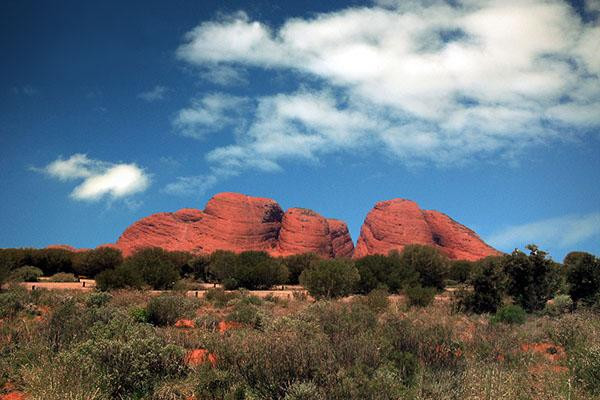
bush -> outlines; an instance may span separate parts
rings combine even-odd
[[[600,395],[600,347],[596,345],[592,347],[579,350],[573,358],[573,369],[576,380],[592,395]]]
[[[208,269],[210,264],[210,256],[201,255],[193,258],[188,261],[183,271],[183,276],[193,276],[197,280],[201,280],[205,282],[211,282]]]
[[[548,301],[544,309],[544,314],[551,316],[558,316],[567,313],[571,311],[573,307],[573,301],[569,295],[559,295]]]
[[[43,271],[36,267],[28,266],[24,266],[13,270],[10,274],[9,280],[16,282],[38,282],[39,278],[43,276]]]
[[[79,279],[75,277],[76,276],[72,273],[57,273],[49,277],[49,281],[54,282],[79,282]]]
[[[413,286],[405,289],[405,293],[407,297],[409,307],[410,306],[425,307],[431,304],[437,292],[435,288],[427,287],[424,288],[420,286]]]
[[[352,261],[340,259],[333,259],[329,260],[319,260],[311,264],[309,268],[304,270],[300,276],[300,282],[309,292],[314,297],[318,299],[327,298],[334,298],[348,295],[353,292],[360,278],[358,271]]]
[[[519,324],[523,324],[526,319],[526,313],[520,306],[516,305],[505,305],[497,310],[496,314],[491,318],[491,323]]]
[[[239,297],[239,293],[226,292],[224,289],[217,288],[207,290],[204,299],[211,303],[216,307],[223,307],[227,305],[229,301]]]
[[[8,318],[16,316],[21,310],[23,310],[28,302],[29,295],[26,289],[20,286],[15,286],[7,290],[0,293],[0,319],[4,318]]]
[[[113,296],[109,294],[104,292],[93,292],[95,293],[91,293],[87,299],[86,304],[89,307],[100,307],[104,306],[108,303],[109,303]]]
[[[108,247],[101,247],[96,249],[90,250],[80,253],[76,253],[74,260],[74,264],[73,269],[77,274],[92,278],[101,272],[107,270],[111,270],[117,268],[123,261],[123,257],[121,251],[117,249]]]
[[[379,255],[370,255],[356,260],[355,264],[360,276],[360,280],[357,287],[358,292],[364,294],[368,293],[377,288],[383,286],[387,287],[390,292],[396,293],[402,288],[406,286],[414,286],[418,281],[419,276],[415,269],[410,265],[404,264],[397,252],[390,252],[389,256]]]
[[[406,245],[400,255],[401,264],[406,268],[415,270],[419,275],[419,281],[422,287],[433,287],[440,290],[444,288],[444,281],[447,275],[448,271],[449,260],[435,248],[429,246],[417,245]]]
[[[184,362],[184,349],[176,345],[166,343],[162,338],[158,337],[153,329],[144,325],[132,324],[132,320],[121,316],[112,320],[106,325],[92,330],[91,337],[60,357],[59,368],[60,364],[75,365],[89,372],[89,378],[97,388],[109,398],[117,399],[134,398],[144,398],[153,391],[156,384],[162,380],[178,378],[182,376],[186,368]]]
[[[500,257],[487,257],[476,264],[475,271],[472,278],[473,292],[462,292],[462,298],[459,299],[459,307],[467,311],[478,313],[495,313],[498,308],[502,303],[502,299],[507,279],[503,267],[503,259]]]
[[[285,265],[289,272],[288,281],[289,284],[295,285],[299,284],[299,277],[302,272],[303,271],[310,266],[311,262],[318,260],[319,258],[316,254],[312,253],[307,253],[303,254],[300,254],[288,256],[282,259],[283,264]]]
[[[126,288],[134,288],[139,289],[144,285],[144,281],[140,271],[136,269],[134,265],[128,264],[122,264],[113,270],[106,270],[99,273],[96,277],[96,284],[98,289],[102,291]]]
[[[504,268],[508,277],[508,293],[513,297],[514,301],[527,311],[533,311],[543,309],[547,301],[556,293],[560,280],[559,267],[551,260],[547,257],[547,253],[540,250],[534,245],[528,245],[529,256],[518,250],[503,258]]]
[[[226,289],[231,290],[239,288],[244,288],[252,290],[259,289],[268,289],[276,284],[285,283],[288,277],[288,273],[287,269],[283,263],[269,256],[268,253],[261,251],[246,251],[237,255],[233,253],[224,251],[217,251],[211,255],[211,264],[209,268],[209,275],[214,276],[218,281],[222,282]]]
[[[123,264],[123,270],[130,271],[130,274],[137,270],[143,281],[155,290],[160,290],[171,289],[180,278],[179,271],[172,259],[172,255],[168,252],[160,248],[145,248],[138,251],[126,258]]]
[[[475,268],[475,263],[465,260],[455,260],[450,262],[448,274],[447,278],[456,282],[461,283],[465,283],[469,281],[472,273]]]
[[[244,324],[254,328],[260,328],[263,323],[264,315],[260,312],[259,308],[251,304],[239,302],[234,307],[231,313],[227,316],[227,320],[236,322]]]
[[[384,311],[388,308],[390,303],[389,298],[389,292],[384,288],[378,288],[371,291],[368,295],[364,297],[364,303],[374,312],[379,313]]]
[[[600,292],[600,260],[591,254],[583,252],[571,252],[564,258],[564,264],[567,270],[567,281],[570,287],[568,292],[575,303],[581,301],[590,305]]]
[[[186,316],[192,316],[195,309],[195,305],[193,300],[180,296],[162,295],[157,297],[153,297],[148,303],[146,309],[148,317],[148,322],[158,326],[162,326],[173,325],[177,320]]]

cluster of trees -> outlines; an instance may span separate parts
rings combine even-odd
[[[588,253],[580,252],[569,253],[562,264],[554,262],[546,253],[534,245],[527,245],[528,254],[517,249],[510,254],[497,257],[489,257],[474,264],[471,275],[467,280],[473,287],[473,291],[463,294],[461,304],[464,309],[478,313],[495,312],[503,303],[507,297],[517,305],[529,312],[538,311],[545,308],[549,300],[562,296],[568,295],[574,306],[597,304],[600,299],[600,259]]]
[[[158,248],[144,248],[125,259],[119,250],[112,248],[100,248],[83,252],[72,252],[60,249],[0,249],[0,284],[10,278],[23,281],[36,280],[39,276],[66,272],[96,278],[98,287],[102,290],[131,287],[136,288],[148,287],[159,290],[172,289],[181,278],[191,278],[199,281],[222,284],[227,289],[267,289],[278,284],[301,284],[316,298],[332,298],[355,294],[366,294],[378,288],[385,288],[388,292],[424,296],[442,290],[448,282],[468,284],[472,289],[462,293],[460,304],[463,309],[477,313],[494,312],[508,298],[528,312],[543,309],[548,301],[558,295],[569,295],[574,304],[596,304],[600,296],[600,260],[591,254],[580,252],[569,253],[562,264],[552,261],[545,252],[532,245],[527,247],[528,253],[516,250],[510,254],[488,258],[475,262],[450,260],[434,248],[420,245],[408,245],[400,252],[392,252],[387,255],[370,255],[357,260],[341,259],[321,259],[312,253],[275,258],[262,251],[248,251],[237,254],[229,251],[217,251],[209,255],[195,255],[186,252],[168,251]]]

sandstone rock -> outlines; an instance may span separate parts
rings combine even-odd
[[[173,213],[158,213],[142,219],[127,228],[115,244],[126,256],[141,248],[148,247],[159,247],[172,251],[186,251],[198,254],[212,253],[216,250],[227,250],[238,252],[249,250],[259,250],[266,251],[273,255],[285,255],[309,252],[314,252],[324,257],[349,256],[353,249],[353,244],[345,224],[340,221],[328,220],[313,211],[294,208],[285,213],[274,200],[243,195],[235,193],[220,193],[211,198],[203,211],[195,209],[183,209]]]
[[[393,250],[401,251],[408,244],[420,244],[436,247],[452,259],[478,260],[490,255],[497,255],[501,253],[482,241],[476,233],[443,214],[436,211],[423,210],[413,201],[402,199],[395,199],[387,201],[378,202],[368,214],[364,222],[353,257],[357,258],[372,254],[386,254]]]

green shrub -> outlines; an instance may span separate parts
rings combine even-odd
[[[405,246],[400,256],[400,260],[404,268],[412,269],[418,272],[421,286],[426,287],[432,287],[442,290],[445,284],[444,281],[447,275],[449,266],[449,260],[435,248],[429,246],[417,245],[410,245]]]
[[[397,252],[391,252],[388,256],[380,255],[371,255],[358,259],[355,264],[360,276],[360,280],[357,286],[357,291],[364,294],[368,293],[377,288],[383,286],[387,287],[390,292],[397,293],[403,286],[413,286],[418,283],[419,276],[413,266],[403,263]]]
[[[288,271],[284,264],[278,260],[273,258],[267,253],[263,251],[246,251],[237,255],[233,253],[224,251],[216,251],[211,256],[211,263],[209,267],[209,275],[213,276],[222,283],[227,290],[231,290],[239,288],[244,288],[252,290],[259,289],[268,289],[276,284],[281,284],[286,282],[288,277]]]
[[[220,308],[226,306],[230,301],[239,297],[239,293],[231,292],[227,292],[220,288],[212,288],[207,290],[204,299],[206,300],[215,306]]]
[[[459,295],[459,308],[468,311],[476,313],[495,313],[498,308],[502,303],[503,293],[504,293],[507,279],[504,272],[503,261],[502,257],[487,257],[477,263],[472,278],[473,292],[461,292]]]
[[[192,316],[195,309],[195,304],[193,300],[181,296],[165,295],[154,297],[148,302],[146,309],[148,316],[148,322],[158,326],[172,325],[179,319],[185,316]]]
[[[123,257],[121,251],[118,249],[107,247],[98,248],[75,254],[73,269],[77,274],[93,278],[102,271],[116,269],[123,261]]]
[[[600,292],[600,260],[591,254],[583,252],[571,252],[564,258],[564,264],[567,270],[567,281],[569,285],[569,293],[572,299],[576,303],[580,301],[588,304],[592,304],[597,296]]]
[[[171,289],[180,278],[179,271],[173,260],[172,254],[160,248],[145,248],[137,251],[125,259],[123,265],[123,270],[132,271],[137,271],[143,282],[147,284],[154,290],[160,290]],[[138,278],[135,276],[133,284],[135,285]],[[134,273],[130,271],[130,275]]]
[[[100,307],[104,306],[108,303],[109,303],[113,296],[108,293],[102,292],[92,292],[87,299],[86,304],[89,307]]]
[[[452,280],[458,283],[465,283],[469,281],[471,277],[471,275],[475,268],[475,263],[465,260],[454,260],[449,263],[448,279]]]
[[[358,271],[352,261],[340,259],[334,259],[330,260],[318,260],[311,264],[309,268],[305,269],[300,276],[300,282],[309,292],[314,297],[318,299],[327,298],[334,298],[348,295],[353,292],[360,278]]]
[[[89,323],[89,314],[86,315],[84,311],[79,306],[74,298],[65,298],[62,303],[56,306],[48,322],[48,330],[47,335],[51,348],[55,351],[59,351],[70,346],[73,343],[83,339]]]
[[[405,289],[405,292],[409,306],[425,307],[431,304],[435,296],[437,291],[435,288],[429,287],[413,286]]]
[[[25,309],[25,307],[28,303],[29,299],[28,291],[24,288],[19,286],[14,286],[9,289],[0,293],[0,318],[8,318],[16,316],[21,310]]]
[[[9,280],[16,282],[38,282],[39,278],[43,276],[43,271],[37,267],[27,266],[17,268],[10,273]]]
[[[540,250],[534,245],[528,245],[529,256],[518,250],[503,258],[504,268],[508,277],[508,293],[513,297],[514,301],[527,311],[533,311],[543,309],[547,301],[554,296],[560,283],[560,275],[559,266],[547,257],[547,253]]]
[[[187,276],[192,276],[194,279],[199,280],[206,282],[210,282],[211,281],[208,270],[210,265],[210,256],[203,255],[197,256],[189,260],[184,268],[183,267],[182,275]]]
[[[573,307],[573,301],[569,295],[557,295],[552,299],[548,301],[544,309],[544,314],[551,316],[558,316],[567,313],[571,311]]]
[[[54,282],[79,282],[79,279],[75,277],[76,276],[72,273],[67,273],[59,272],[49,277],[49,281]]]
[[[136,307],[131,309],[130,308],[129,315],[132,317],[135,322],[141,323],[145,323],[149,322],[149,313],[147,309],[142,307]]]
[[[312,382],[294,382],[287,388],[285,396],[282,400],[325,400],[324,394],[320,388]]]
[[[384,288],[379,288],[371,291],[368,295],[364,297],[363,301],[370,309],[376,313],[380,313],[384,311],[388,308],[390,303],[389,298],[389,292]]]
[[[117,289],[132,288],[141,289],[144,284],[144,280],[142,276],[141,271],[137,270],[135,266],[130,264],[122,264],[113,270],[104,270],[95,277],[97,288],[102,291]]]
[[[176,345],[166,343],[163,339],[157,336],[154,330],[146,325],[132,324],[129,318],[119,317],[114,319],[107,324],[92,330],[90,338],[76,346],[60,357],[61,362],[67,364],[75,364],[89,372],[89,378],[99,390],[109,398],[117,399],[134,398],[142,398],[151,393],[158,382],[183,376],[186,369],[183,358],[184,354],[184,349]]]
[[[309,267],[311,263],[315,261],[319,258],[316,254],[312,253],[307,253],[303,254],[300,254],[288,256],[282,259],[283,264],[286,266],[289,272],[288,281],[289,284],[295,285],[299,284],[299,279],[300,275],[305,269]]]
[[[227,320],[237,322],[256,328],[260,328],[262,325],[265,317],[258,307],[246,303],[238,302],[234,307],[231,313],[227,316]]]
[[[600,395],[600,346],[596,345],[591,347],[579,350],[572,359],[574,375],[578,383],[579,383],[584,387],[586,391],[592,395]]]
[[[519,324],[523,324],[526,319],[526,312],[518,305],[505,305],[497,310],[496,314],[491,318],[491,323]]]

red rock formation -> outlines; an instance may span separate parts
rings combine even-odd
[[[370,254],[386,254],[393,250],[402,250],[405,245],[414,244],[421,244],[436,247],[452,259],[477,260],[490,255],[496,255],[500,253],[482,241],[476,233],[443,214],[436,211],[421,210],[415,202],[403,199],[396,199],[377,203],[367,216],[363,225],[361,231],[354,254],[355,259]]]
[[[235,193],[220,193],[210,199],[203,211],[194,209],[185,209],[172,213],[158,213],[142,219],[127,228],[116,243],[125,256],[132,254],[135,250],[146,247],[159,247],[173,251],[187,251],[195,253],[210,253],[216,250],[228,250],[238,252],[249,250],[263,250],[275,255],[284,255],[308,252],[314,252],[324,257],[349,256],[354,248],[345,224],[339,221],[329,220],[310,210],[298,209],[291,209],[284,214],[280,206],[272,199],[252,197]]]

